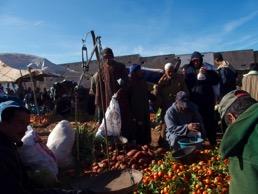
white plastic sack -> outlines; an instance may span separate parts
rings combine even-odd
[[[111,100],[109,105],[105,113],[106,122],[107,126],[107,135],[110,136],[120,136],[121,130],[121,120],[120,109],[118,101],[116,99],[116,95],[114,95]],[[105,129],[104,120],[103,118],[101,125],[100,125],[96,134],[96,136],[105,136]]]
[[[72,150],[75,138],[75,131],[71,126],[69,122],[70,121],[62,120],[55,127],[48,137],[47,145],[49,149],[53,152],[57,160],[57,163],[59,167],[63,168],[68,166],[71,165],[73,160],[72,155]]]
[[[33,171],[47,172],[51,177],[47,177],[49,178],[53,178],[53,180],[54,180],[58,179],[56,177],[58,173],[58,168],[55,157],[51,150],[49,150],[47,146],[44,144],[42,142],[36,131],[34,131],[32,127],[28,126],[24,137],[22,138],[23,146],[18,149],[18,151],[20,155],[22,161],[25,166],[29,167],[30,170]]]

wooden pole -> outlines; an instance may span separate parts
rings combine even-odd
[[[102,49],[101,46],[100,37],[95,37],[94,31],[91,31],[92,36],[94,44],[99,44],[98,46],[100,47],[96,48],[95,47],[95,52],[98,64],[98,70],[99,72],[98,77],[99,87],[98,87],[100,91],[100,97],[102,109],[104,124],[105,134],[106,152],[107,157],[108,161],[108,168],[110,171],[111,166],[110,165],[109,151],[108,147],[107,124],[105,115],[104,102],[105,101],[102,89],[103,89],[102,82],[102,76],[101,65],[103,65],[103,61],[101,60],[99,51],[100,49],[100,53]]]
[[[30,79],[32,83],[32,88],[33,94],[34,102],[36,109],[37,115],[39,115],[39,109],[38,105],[35,91],[36,85],[34,80],[33,79],[32,72],[31,71],[31,67],[28,67],[28,68]]]

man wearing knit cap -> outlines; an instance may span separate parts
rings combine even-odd
[[[125,65],[121,63],[114,60],[114,56],[113,52],[111,48],[105,48],[103,51],[103,60],[104,62],[99,75],[101,79],[100,80],[102,83],[102,88],[100,88],[100,85],[99,80],[97,84],[95,103],[98,106],[102,106],[101,103],[100,94],[100,90],[102,90],[103,97],[104,103],[104,111],[108,107],[111,99],[114,94],[118,91],[119,87],[117,80],[120,78],[126,82],[127,83],[128,78],[128,74]]]
[[[163,124],[163,132],[162,136],[164,136],[165,125],[164,124],[164,117],[167,110],[172,104],[175,100],[176,94],[180,91],[184,91],[188,92],[184,79],[183,75],[175,71],[175,66],[171,63],[166,63],[164,66],[164,73],[163,75],[158,82],[154,90],[154,94],[157,98],[157,103],[158,105],[161,109],[160,119]]]
[[[198,107],[200,113],[203,119],[204,125],[208,139],[211,145],[216,145],[216,127],[217,125],[215,119],[215,114],[214,109],[217,95],[214,90],[215,86],[217,86],[219,82],[219,78],[217,73],[212,65],[203,62],[203,55],[199,52],[196,51],[192,54],[190,63],[184,67],[185,77],[185,81],[189,90],[190,96],[191,101],[195,103]]]
[[[142,74],[141,67],[139,64],[132,64],[129,68],[129,72],[130,76],[133,74]]]

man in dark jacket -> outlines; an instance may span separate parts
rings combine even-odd
[[[121,79],[120,79],[116,81],[118,81],[120,88],[117,92],[116,94],[116,98],[118,102],[120,110],[121,120],[121,135],[125,137],[130,141],[134,140],[132,125],[132,119],[130,107],[129,96],[128,88],[125,84],[125,82]]]
[[[214,108],[218,93],[216,91],[219,82],[219,78],[217,73],[212,65],[203,62],[203,58],[202,54],[198,52],[194,52],[191,57],[190,64],[186,65],[184,68],[185,81],[187,85],[190,95],[190,100],[196,104],[203,119],[205,130],[209,141],[211,145],[216,145],[216,125]]]
[[[21,140],[25,133],[27,129],[29,123],[29,119],[30,115],[28,110],[16,102],[12,100],[0,103],[0,183],[1,193],[6,194],[71,194],[82,193],[78,191],[66,191],[58,189],[38,190],[34,189],[30,183],[28,179],[25,171],[20,159],[19,155],[17,151],[17,147],[22,146]]]
[[[139,144],[149,144],[151,140],[150,131],[150,126],[149,105],[150,93],[148,90],[148,86],[146,81],[144,80],[143,73],[141,70],[141,66],[137,64],[134,64],[130,66],[130,71],[129,90],[128,88],[129,94],[130,106],[132,115],[133,125],[136,132],[135,133],[136,143]]]
[[[224,60],[222,54],[220,53],[215,53],[214,56],[214,62],[217,67],[217,71],[219,75],[220,91],[220,98],[221,98],[226,94],[231,91],[236,89],[236,85],[237,73],[236,71],[230,63],[229,65],[229,62]]]
[[[258,136],[258,103],[246,92],[242,90],[233,90],[224,96],[221,101],[219,105],[219,112],[222,119],[224,119],[228,127],[222,139],[220,147],[220,151],[223,158],[229,158],[229,172],[231,177],[230,190],[230,194],[242,194],[247,193],[254,194],[258,193],[258,146],[257,142]]]

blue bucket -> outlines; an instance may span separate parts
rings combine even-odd
[[[183,138],[179,140],[178,139],[178,143],[181,149],[182,148],[183,148],[191,146],[195,146],[196,148],[200,148],[202,144],[202,143],[204,140],[202,138],[198,137],[190,137],[188,138]]]

